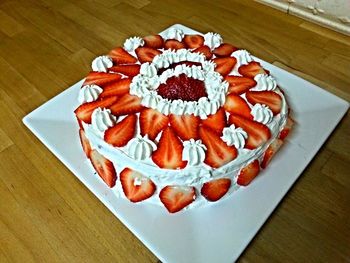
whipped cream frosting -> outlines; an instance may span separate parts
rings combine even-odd
[[[234,124],[233,124],[228,127],[225,127],[223,130],[223,136],[221,137],[224,142],[229,146],[231,146],[233,145],[238,149],[244,148],[246,139],[248,138],[248,134],[241,128],[240,127],[236,128]]]
[[[108,56],[98,56],[100,57],[96,57],[92,62],[92,70],[96,72],[107,72],[108,70],[109,67],[110,69],[113,65],[113,62],[111,58]]]
[[[183,144],[184,148],[182,154],[182,160],[184,161],[188,161],[187,165],[194,166],[204,162],[205,156],[205,152],[207,149],[205,145],[203,144],[201,140],[197,140],[191,139],[188,141],[184,141]]]
[[[272,121],[273,117],[273,113],[269,107],[258,103],[254,105],[251,110],[251,115],[252,115],[254,120],[261,123],[266,124],[270,123]]]
[[[232,57],[233,56],[235,57],[237,61],[236,66],[238,67],[242,65],[245,65],[253,61],[253,60],[250,54],[247,50],[237,50],[232,53]]]
[[[223,42],[223,41],[222,37],[217,33],[209,32],[204,35],[204,45],[206,45],[212,50],[220,46]]]
[[[148,134],[143,137],[141,135],[137,135],[136,138],[131,139],[128,143],[127,145],[128,155],[134,159],[137,160],[144,160],[150,157],[153,151],[155,151],[157,148],[156,144],[148,138]]]
[[[176,40],[181,42],[185,34],[184,34],[183,30],[176,28],[170,28],[167,32],[164,37],[164,39],[176,39]]]
[[[135,51],[135,49],[144,45],[144,40],[142,38],[135,36],[136,37],[132,37],[125,40],[124,45],[124,49],[129,52],[131,52]]]
[[[263,91],[272,91],[276,89],[277,85],[276,81],[272,76],[265,74],[257,74],[254,78],[254,80],[256,81],[257,85],[250,90]]]
[[[82,104],[87,102],[91,102],[96,100],[101,93],[102,93],[103,89],[97,85],[93,84],[91,85],[86,85],[81,88],[79,92],[78,99],[78,101]]]
[[[91,125],[94,131],[100,138],[104,138],[104,132],[109,128],[114,126],[116,122],[116,118],[113,114],[112,116],[110,109],[104,109],[98,108],[93,111],[91,118]]]

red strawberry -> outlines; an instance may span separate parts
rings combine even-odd
[[[131,64],[133,65],[117,65],[110,68],[109,67],[109,71],[116,72],[123,74],[129,77],[133,77],[140,73],[140,65],[136,64]]]
[[[149,139],[154,140],[157,136],[161,130],[162,130],[167,126],[169,121],[168,117],[156,110],[148,108],[145,109],[140,112],[140,125],[141,135],[143,136],[148,135]]]
[[[111,106],[112,104],[116,102],[117,98],[115,97],[110,97],[101,99],[91,102],[85,103],[81,105],[74,111],[77,117],[80,121],[84,121],[86,123],[91,123],[91,117],[92,113],[95,109],[99,107],[102,108],[107,108]]]
[[[272,158],[276,153],[282,145],[283,144],[283,140],[279,139],[276,138],[269,146],[266,150],[264,154],[263,159],[261,163],[261,168],[265,169],[268,165],[270,162]]]
[[[116,82],[111,83],[104,86],[103,91],[100,95],[101,98],[113,96],[119,96],[129,92],[130,85],[131,83],[131,79],[129,78],[124,78],[126,79],[122,79]]]
[[[116,147],[120,147],[124,146],[134,137],[136,125],[137,117],[134,113],[133,115],[129,115],[112,127],[107,129],[105,132],[104,138],[106,142]]]
[[[237,48],[230,44],[226,43],[222,43],[221,45],[213,50],[213,53],[218,57],[227,57],[231,55],[232,53],[233,52],[237,50]]]
[[[237,114],[249,119],[253,119],[253,116],[250,114],[251,110],[251,109],[245,100],[238,95],[232,93],[228,95],[227,95],[224,107],[226,111],[232,113]]]
[[[224,76],[228,75],[232,70],[234,67],[236,63],[236,58],[232,57],[225,57],[221,58],[216,58],[212,61],[216,63],[216,66],[215,71],[219,73]]]
[[[166,186],[161,190],[159,194],[159,198],[166,208],[170,213],[175,213],[181,210],[190,204],[195,200],[196,196],[195,189],[194,187],[184,186]]]
[[[204,37],[200,35],[196,34],[192,35],[185,35],[184,39],[183,40],[187,47],[191,49],[195,48],[199,48],[199,47],[203,46],[204,42]]]
[[[87,138],[83,129],[80,129],[79,132],[80,139],[82,146],[83,149],[85,153],[88,158],[90,157],[91,149],[91,147],[88,139]]]
[[[153,195],[156,189],[156,187],[154,183],[148,178],[140,173],[128,168],[125,168],[120,174],[120,180],[124,194],[131,202],[139,202],[144,200],[147,199]]]
[[[258,147],[269,140],[271,136],[271,134],[269,128],[265,125],[261,123],[251,120],[239,115],[233,114],[231,114],[229,118],[229,123],[242,128],[243,130],[247,132],[248,136],[246,143],[245,148],[250,149],[254,149]]]
[[[237,183],[238,185],[245,186],[249,185],[252,180],[259,174],[260,170],[259,162],[258,160],[254,160],[254,161],[247,165],[246,167],[242,168],[238,176]]]
[[[229,84],[228,93],[233,93],[237,95],[240,95],[246,92],[251,88],[255,86],[256,86],[256,81],[253,79],[239,76],[227,75],[225,79]]]
[[[98,174],[109,187],[112,188],[115,184],[117,177],[115,169],[112,162],[111,161],[107,159],[96,150],[92,150],[90,154],[90,159],[93,166]]]
[[[185,44],[174,39],[169,39],[167,40],[166,40],[164,45],[165,49],[177,50],[180,49],[186,48]]]
[[[131,55],[125,50],[121,47],[118,47],[110,51],[110,53],[108,54],[112,59],[115,64],[129,64],[136,63],[137,61],[137,59],[133,56]]]
[[[225,127],[227,123],[226,119],[226,115],[225,111],[223,107],[221,107],[216,113],[208,116],[207,119],[202,119],[201,121],[202,125],[203,125],[212,129],[221,135],[222,133],[223,128]]]
[[[266,74],[266,71],[261,67],[260,63],[254,61],[244,65],[240,66],[238,69],[239,73],[244,76],[246,77],[253,78],[257,75],[260,74]]]
[[[294,120],[289,116],[288,115],[287,121],[285,126],[282,130],[279,135],[279,139],[284,140],[288,135],[294,124]]]
[[[205,145],[207,149],[206,153],[206,157],[204,161],[207,164],[212,167],[217,168],[229,162],[237,157],[237,149],[233,146],[229,146],[224,142],[222,140],[218,134],[209,128],[204,126],[199,127],[199,134],[202,141]]]
[[[159,35],[148,35],[150,36],[145,36],[143,39],[145,43],[144,47],[149,47],[153,49],[158,49],[163,48],[164,42],[163,38]]]
[[[187,140],[192,139],[190,138],[197,139],[198,137],[198,127],[200,122],[200,118],[193,115],[185,114],[187,115],[177,115],[171,114],[169,118],[171,127],[172,127],[178,136],[183,140]]]
[[[200,47],[199,47],[192,51],[194,53],[200,53],[204,54],[207,60],[211,59],[212,55],[211,50],[208,46],[204,45]]]
[[[114,73],[96,72],[90,72],[86,78],[83,84],[83,86],[85,85],[89,85],[94,84],[102,87],[103,86],[106,84],[114,82],[120,80],[122,76],[119,74]]]
[[[204,183],[201,189],[201,194],[209,201],[214,202],[218,200],[224,196],[228,191],[231,185],[231,180],[228,178],[220,178],[222,179],[217,179]]]
[[[135,51],[138,58],[141,63],[150,62],[152,62],[154,57],[157,55],[161,54],[162,53],[158,50],[152,48],[146,47],[140,47],[135,50]]]
[[[257,103],[264,104],[270,108],[274,115],[276,115],[281,112],[282,104],[282,99],[280,95],[273,91],[247,91],[246,93],[246,97],[249,102],[254,105]]]
[[[117,101],[110,108],[113,115],[119,116],[134,113],[140,112],[143,108],[141,104],[141,99],[138,97],[127,93],[120,97],[119,97]]]
[[[182,143],[175,133],[171,127],[166,127],[163,131],[159,142],[157,146],[157,150],[152,154],[152,159],[160,168],[173,169],[184,168],[188,162],[182,160],[182,155],[183,147]]]

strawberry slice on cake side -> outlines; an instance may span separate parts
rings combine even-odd
[[[221,178],[219,179],[215,179],[211,181],[204,183],[201,189],[201,193],[208,201],[213,202],[217,201],[223,197],[228,191],[230,189],[231,183],[231,179],[227,178]]]
[[[90,154],[90,158],[91,162],[97,173],[101,178],[110,188],[114,187],[117,179],[117,176],[115,168],[112,162],[106,158],[96,150],[94,150],[96,149],[92,150]]]
[[[175,213],[180,211],[192,203],[196,198],[196,192],[194,187],[188,186],[166,186],[160,191],[159,196],[160,200],[166,208],[170,213]]]

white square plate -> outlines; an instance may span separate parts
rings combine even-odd
[[[241,189],[225,200],[208,206],[174,214],[170,214],[162,207],[144,204],[132,204],[128,201],[117,197],[114,192],[107,187],[98,176],[94,175],[94,170],[82,151],[78,134],[78,127],[73,111],[78,106],[77,97],[82,81],[80,81],[27,115],[23,120],[25,124],[80,180],[85,186],[89,188],[110,211],[120,220],[163,262],[232,262],[237,259],[247,245],[320,148],[350,106],[347,102],[296,76],[289,73],[266,62],[259,60],[271,73],[277,80],[278,84],[284,89],[288,100],[293,111],[293,117],[296,123],[291,134],[282,148],[267,169],[262,172],[247,188]],[[185,33],[193,34],[198,32],[181,25],[174,25],[174,27],[183,29]]]

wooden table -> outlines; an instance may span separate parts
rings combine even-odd
[[[85,76],[89,70],[92,59],[123,43],[124,39],[130,36],[142,36],[158,32],[175,23],[181,23],[203,32],[214,31],[221,33],[225,40],[245,48],[258,57],[298,74],[349,101],[350,97],[350,38],[254,2],[246,1],[160,1],[138,0],[133,1],[113,0],[96,1],[90,0],[1,0],[0,5],[0,262],[158,262],[157,258],[80,183],[72,174],[22,123],[22,117]],[[311,163],[240,258],[239,262],[263,262],[267,261],[300,262],[344,262],[350,260],[350,119],[348,113]]]

